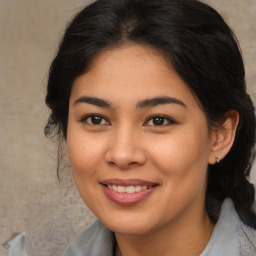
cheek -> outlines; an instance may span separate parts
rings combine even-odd
[[[96,136],[91,136],[83,131],[79,131],[78,129],[74,130],[70,129],[67,138],[67,143],[69,156],[72,167],[72,172],[75,184],[80,195],[83,200],[88,207],[93,210],[95,205],[95,192],[98,186],[97,177],[97,170],[102,169],[100,168],[101,160],[103,155],[104,141]],[[100,204],[97,206],[100,207]]]
[[[77,176],[82,177],[92,175],[100,162],[99,160],[102,159],[104,152],[103,153],[104,147],[104,140],[98,136],[94,136],[87,134],[84,131],[74,130],[71,126],[69,132],[68,130],[67,143],[69,156],[73,171],[74,177]]]
[[[195,176],[202,172],[205,173],[207,168],[208,162],[208,157],[210,150],[209,136],[207,129],[195,129],[191,125],[178,130],[172,134],[168,134],[163,136],[152,143],[155,147],[151,147],[150,154],[153,161],[156,166],[166,175],[181,177],[188,175],[193,175]]]
[[[197,198],[204,198],[207,181],[207,173],[209,146],[209,139],[207,131],[202,130],[182,129],[181,133],[177,133],[163,137],[154,143],[154,148],[151,147],[150,155],[151,155],[152,162],[156,170],[162,175],[163,185],[163,192],[162,197],[168,202],[173,202],[170,204],[166,204],[166,212],[173,213],[174,215],[179,212],[173,211],[173,205],[178,210],[184,209]]]

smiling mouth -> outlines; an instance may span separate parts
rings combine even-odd
[[[107,180],[100,182],[101,185],[105,194],[109,199],[117,204],[124,206],[127,206],[136,204],[150,196],[151,193],[156,190],[156,188],[160,185],[155,183],[139,180],[129,180],[109,179],[111,180]]]
[[[142,191],[146,191],[144,190],[150,189],[155,186],[157,185],[148,185],[150,186],[142,185],[131,185],[127,186],[117,185],[104,185],[106,186],[111,190],[112,190],[119,193],[126,193],[130,194],[134,193],[138,193]]]

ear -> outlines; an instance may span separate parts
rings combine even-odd
[[[232,147],[235,137],[237,128],[239,121],[239,115],[238,111],[234,110],[231,110],[226,113],[225,118],[222,124],[216,127],[211,133],[211,149],[208,161],[209,164],[215,164],[219,158],[219,160],[220,160],[224,158],[228,153]]]

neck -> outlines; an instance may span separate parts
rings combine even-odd
[[[183,222],[178,221],[173,224],[167,225],[161,229],[152,231],[142,235],[125,235],[116,233],[117,245],[116,252],[116,256],[140,256],[145,255],[149,256],[153,255],[170,256],[175,256],[186,255],[197,256],[201,254],[210,239],[214,226],[214,225],[210,220],[206,212],[199,218],[190,218],[189,221]]]

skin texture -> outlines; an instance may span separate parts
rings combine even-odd
[[[118,245],[116,255],[198,255],[202,252],[210,238],[214,225],[209,219],[205,209],[205,195],[207,184],[207,164],[215,164],[217,155],[220,159],[226,155],[233,143],[235,131],[239,117],[235,111],[231,111],[222,126],[210,132],[204,112],[184,82],[162,56],[155,50],[141,46],[128,44],[120,47],[107,50],[95,58],[88,71],[75,80],[72,88],[70,100],[67,139],[68,150],[75,182],[82,199],[107,228],[115,232]],[[121,205],[114,202],[106,196],[100,183],[108,179],[117,179],[122,180],[137,179],[157,184],[153,191],[144,199],[135,204],[127,205]],[[150,106],[138,106],[138,102],[148,99],[163,96],[175,98],[175,102]],[[100,98],[112,105],[108,108],[77,100],[85,96]],[[167,116],[160,125],[155,125],[156,119],[151,116]],[[95,124],[95,120],[87,116],[92,114],[100,115],[99,124]]]

